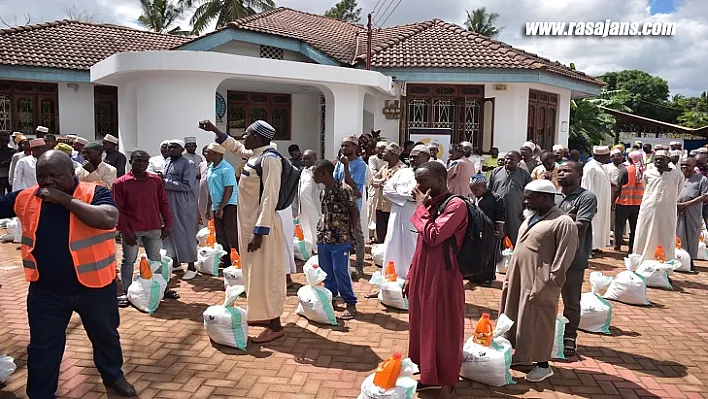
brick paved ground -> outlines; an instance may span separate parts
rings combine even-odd
[[[148,316],[132,308],[122,309],[120,331],[124,352],[126,377],[137,387],[141,398],[163,397],[168,398],[242,397],[253,398],[352,398],[358,396],[360,384],[381,360],[395,351],[407,352],[407,314],[386,310],[375,301],[362,298],[374,289],[364,282],[354,284],[360,299],[360,319],[347,322],[341,327],[316,326],[296,315],[296,289],[289,290],[284,318],[288,338],[264,346],[250,345],[246,353],[212,344],[202,327],[202,312],[210,305],[220,303],[224,297],[221,279],[201,276],[190,282],[172,282],[182,296],[181,300],[164,302],[153,316]],[[518,384],[498,389],[462,380],[455,389],[459,398],[503,397],[564,398],[708,398],[708,267],[699,261],[699,275],[674,275],[675,288],[672,292],[650,289],[649,296],[654,303],[653,307],[635,307],[615,303],[612,336],[579,334],[581,360],[570,362],[553,362],[557,375],[541,384],[525,384],[522,371],[514,371]],[[2,398],[24,397],[26,348],[29,338],[25,307],[26,284],[23,278],[16,244],[1,244],[0,254],[0,353],[6,352],[17,359],[18,370],[0,392]],[[76,315],[70,323],[58,394],[63,397],[82,398],[106,397],[105,390],[92,363],[92,351],[79,319]],[[476,320],[482,311],[496,313],[501,288],[498,282],[494,288],[473,288],[466,293],[467,315]],[[613,275],[622,270],[621,255],[610,253],[592,263],[592,269]],[[303,275],[296,275],[295,281],[304,283]]]

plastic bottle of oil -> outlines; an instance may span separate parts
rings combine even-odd
[[[212,248],[214,248],[216,242],[215,235],[215,229],[214,220],[212,219],[208,221],[208,225],[209,233],[206,240],[206,245]]]
[[[682,244],[681,240],[679,236],[676,236],[676,246],[675,244],[676,249],[680,249],[682,248]]]
[[[655,252],[654,258],[655,260],[663,263],[666,261],[666,257],[665,252],[662,245],[658,245]]]
[[[394,353],[391,357],[380,364],[376,370],[373,383],[378,387],[383,389],[388,390],[396,386],[396,383],[401,371],[401,367],[402,357],[400,353]]]
[[[300,224],[296,224],[295,227],[295,231],[294,229],[295,236],[299,241],[303,241],[304,239],[304,233]]]
[[[150,265],[148,260],[146,256],[142,254],[140,262],[140,277],[143,279],[148,279],[152,278],[152,273]]]
[[[393,261],[389,261],[386,267],[385,272],[385,276],[388,281],[393,282],[397,281],[398,276],[397,275],[395,271],[395,266]]]
[[[488,313],[483,313],[476,326],[475,331],[473,337],[473,342],[485,346],[491,346],[493,338],[493,327]]]
[[[240,255],[238,253],[235,248],[231,248],[230,259],[231,257],[232,266],[236,267],[236,268],[240,269],[242,268]]]

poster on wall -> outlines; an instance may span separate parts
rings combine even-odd
[[[438,158],[445,159],[449,153],[449,149],[451,142],[452,129],[444,128],[409,128],[409,140],[415,142],[415,143],[420,142],[427,144],[437,144],[439,148]]]

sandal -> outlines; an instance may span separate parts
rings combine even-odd
[[[165,291],[164,296],[165,299],[178,299],[181,297],[180,295],[177,291],[172,289],[169,289]]]
[[[130,306],[130,304],[127,298],[127,295],[122,295],[117,297],[118,303],[118,307],[123,308]]]
[[[356,309],[354,308],[346,307],[348,308],[344,310],[340,318],[342,319],[340,320],[351,320],[355,318],[356,313]]]
[[[566,358],[569,357],[573,357],[577,355],[577,347],[575,339],[570,338],[566,338],[563,340],[564,344],[564,355]]]
[[[376,291],[375,293],[369,294],[364,297],[367,299],[377,299],[379,295],[380,291]]]

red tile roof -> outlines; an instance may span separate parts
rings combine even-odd
[[[65,20],[18,27],[0,30],[0,65],[13,65],[80,70],[88,70],[91,66],[113,54],[121,52],[168,49],[190,40],[186,37],[161,34],[119,26],[104,24],[95,24]]]

